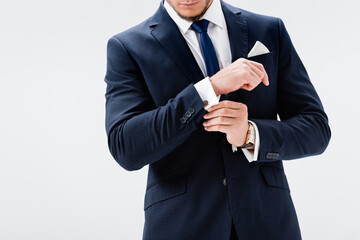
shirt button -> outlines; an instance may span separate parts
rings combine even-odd
[[[224,186],[227,186],[227,179],[225,177],[222,182]]]

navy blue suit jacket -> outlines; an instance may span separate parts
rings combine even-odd
[[[145,214],[144,239],[166,240],[185,239],[229,239],[232,217],[239,239],[293,240],[301,239],[298,222],[281,160],[295,159],[322,153],[327,146],[330,136],[328,121],[319,98],[293,45],[281,19],[251,13],[221,2],[226,20],[231,48],[232,61],[247,57],[248,52],[258,39],[270,50],[269,54],[254,57],[249,59],[263,64],[269,76],[270,86],[260,85],[252,91],[239,90],[226,95],[227,99],[247,104],[249,118],[257,124],[261,141],[258,161],[249,163],[241,151],[233,152],[223,133],[206,132],[203,128],[204,105],[193,85],[204,77],[184,39],[162,4],[154,15],[144,22],[111,38],[108,43],[106,105],[106,128],[110,152],[119,164],[127,170],[137,170],[149,164],[144,208]]]

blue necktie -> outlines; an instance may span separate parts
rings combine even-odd
[[[200,34],[200,41],[201,49],[205,63],[206,67],[207,74],[210,78],[212,76],[220,70],[218,61],[214,47],[210,38],[207,32],[209,21],[204,19],[199,21],[192,24],[192,28],[197,32]]]

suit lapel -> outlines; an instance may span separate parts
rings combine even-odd
[[[222,7],[226,22],[227,26],[230,44],[232,57],[232,62],[233,62],[240,58],[247,58],[248,50],[248,27],[246,19],[241,13],[241,10],[230,5],[222,1],[221,0]]]
[[[204,78],[204,77],[193,55],[180,31],[175,23],[168,14],[162,2],[158,10],[150,20],[150,26],[152,29],[151,34],[158,42],[164,50],[168,53],[170,58],[175,61],[177,65],[182,71],[187,78],[190,83],[195,83]]]
[[[165,51],[169,54],[169,58],[173,61],[175,61],[177,66],[181,69],[189,83],[195,83],[204,78],[204,76],[185,40],[175,23],[168,14],[161,1],[159,9],[157,11],[149,21],[149,25],[152,29],[151,34]],[[248,53],[248,29],[247,22],[244,16],[241,15],[241,10],[221,1],[221,3],[227,26],[232,58],[232,62],[233,62],[240,58],[246,58]],[[230,96],[223,96],[222,99],[228,99]]]
[[[223,11],[227,27],[232,57],[231,62],[233,62],[240,58],[246,58],[248,51],[248,30],[247,23],[245,17],[241,16],[241,12],[240,9],[234,7],[222,1],[221,2]],[[221,95],[220,101],[233,99],[231,96],[235,94],[234,92],[225,95]]]

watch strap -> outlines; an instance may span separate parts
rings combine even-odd
[[[253,125],[249,122],[248,123],[248,131],[246,137],[245,143],[242,145],[238,147],[242,148],[249,148],[254,146],[255,142],[255,130]]]

